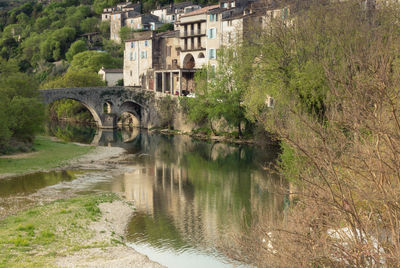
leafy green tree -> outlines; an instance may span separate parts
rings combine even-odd
[[[74,56],[79,53],[87,50],[87,46],[85,41],[81,40],[80,40],[73,42],[69,49],[67,53],[66,54],[66,59],[70,62],[71,62]]]
[[[120,39],[121,37],[121,41],[123,44],[125,40],[129,39],[132,35],[133,31],[134,32],[131,28],[127,26],[122,26],[124,27],[121,27],[119,34]]]
[[[41,88],[47,89],[60,88],[88,87],[89,86],[103,86],[106,84],[102,80],[99,75],[91,70],[87,69],[82,69],[76,70],[70,69],[65,75],[58,78],[52,81],[50,81],[42,85]]]
[[[99,29],[101,33],[104,38],[108,39],[110,35],[110,22],[108,21],[102,21],[100,24]]]
[[[167,23],[165,24],[164,24],[157,29],[157,32],[162,32],[173,31],[174,29],[174,25],[171,23]]]
[[[121,2],[124,2],[121,0],[94,0],[93,5],[94,10],[97,14],[101,14],[102,13],[104,8],[113,6]]]
[[[85,51],[75,55],[72,60],[70,68],[74,70],[83,69],[89,69],[92,71],[97,73],[103,65],[106,68],[120,68],[122,65],[122,61],[113,57],[108,53],[104,52],[92,51]]]
[[[38,96],[37,85],[33,79],[27,75],[15,71],[18,68],[15,62],[7,62],[0,59],[0,102],[1,106],[0,111],[0,153],[7,149],[9,140],[14,139],[20,141],[32,142],[34,135],[41,128],[44,117],[44,107]]]
[[[242,123],[249,124],[245,114],[245,108],[243,104],[244,93],[246,89],[242,83],[244,67],[240,64],[236,64],[237,60],[235,48],[229,49],[221,49],[218,55],[218,68],[214,71],[211,66],[204,68],[201,72],[197,72],[195,77],[196,87],[196,98],[188,98],[186,101],[188,108],[188,117],[194,122],[198,124],[207,124],[216,135],[216,131],[213,127],[213,121],[223,119],[231,126],[237,128],[238,136],[242,136]]]
[[[99,19],[95,17],[89,17],[91,18],[87,18],[81,22],[80,27],[81,31],[85,33],[88,33],[97,31],[99,23]]]

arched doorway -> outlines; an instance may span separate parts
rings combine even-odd
[[[184,57],[183,64],[183,68],[186,69],[193,69],[195,66],[195,60],[192,54],[188,53],[190,54],[188,54]]]

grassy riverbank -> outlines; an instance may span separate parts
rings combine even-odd
[[[83,196],[71,199],[63,200],[59,200],[46,205],[34,208],[20,213],[16,216],[12,216],[0,221],[0,267],[47,267],[54,263],[56,258],[72,254],[77,251],[87,248],[104,248],[119,242],[111,237],[107,240],[101,242],[97,241],[89,242],[96,233],[88,227],[93,222],[101,219],[101,212],[98,206],[100,203],[111,202],[117,199],[117,196],[112,194],[102,194],[100,195]]]
[[[34,152],[33,153],[10,156],[6,156],[0,159],[0,174],[19,174],[33,171],[50,169],[59,167],[64,163],[72,159],[86,154],[91,151],[94,147],[90,146],[81,146],[76,144],[59,141],[55,141],[48,137],[39,136],[35,138],[34,147]]]

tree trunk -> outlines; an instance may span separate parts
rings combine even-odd
[[[216,136],[216,132],[215,129],[214,129],[212,124],[212,120],[209,121],[210,128],[214,136],[215,134]]]

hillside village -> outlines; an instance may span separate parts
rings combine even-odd
[[[238,43],[256,28],[266,28],[273,18],[286,19],[289,14],[289,7],[269,4],[260,1],[244,0],[222,0],[216,5],[202,7],[192,2],[186,2],[164,6],[152,11],[148,14],[140,14],[141,4],[128,2],[122,3],[114,7],[104,9],[102,16],[102,21],[110,21],[110,39],[118,43],[124,42],[124,57],[123,70],[108,70],[103,68],[99,73],[104,77],[109,77],[108,85],[114,85],[119,78],[123,78],[124,86],[141,87],[145,89],[176,95],[187,95],[194,92],[194,73],[204,67],[215,71],[218,64],[217,58],[218,50],[224,47],[228,47]],[[122,41],[120,35],[121,27],[129,27],[132,32],[130,38]],[[157,33],[157,29],[166,23],[173,24],[174,31],[161,32]]]

